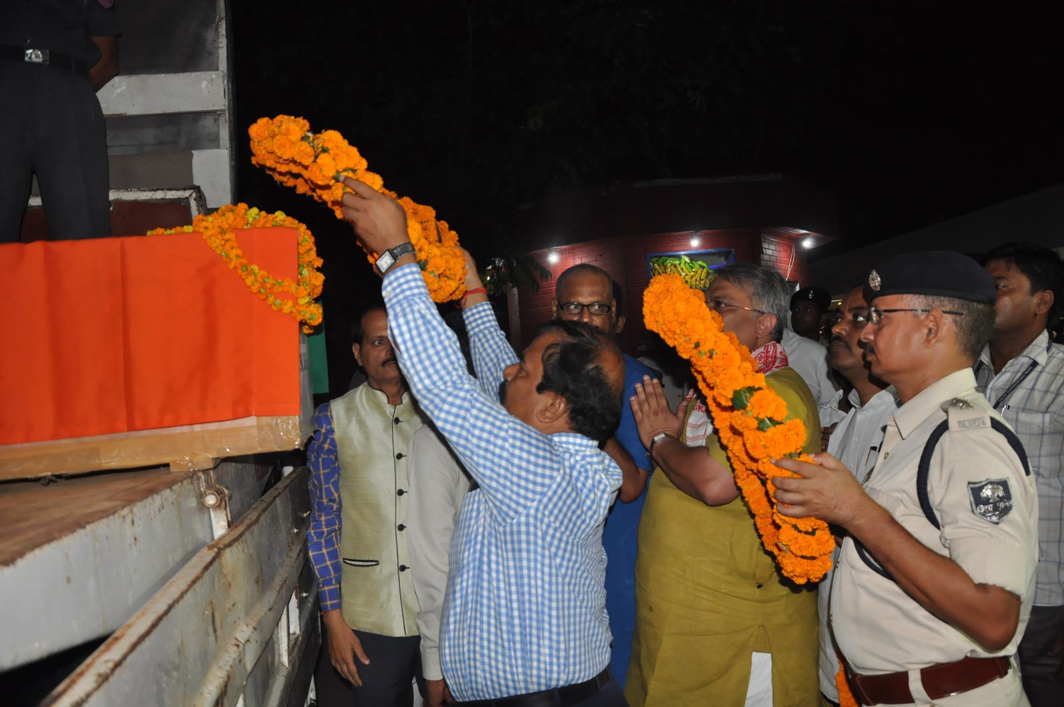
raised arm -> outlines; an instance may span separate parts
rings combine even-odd
[[[559,467],[557,453],[547,436],[510,415],[498,401],[497,384],[491,393],[469,374],[455,334],[442,319],[430,297],[413,255],[402,255],[385,275],[382,290],[388,313],[389,331],[400,366],[416,400],[446,439],[496,510],[505,516],[515,515],[537,500],[554,481]],[[344,213],[368,248],[379,253],[408,241],[403,209],[393,200],[357,181],[344,181],[353,192],[344,196]],[[479,347],[478,339],[492,337],[497,343],[501,336],[484,294],[476,293],[466,297],[467,317],[471,346]],[[510,350],[507,343],[505,351],[496,351],[497,361],[486,355],[479,363],[487,377],[495,375],[486,369],[498,366]],[[523,471],[519,478],[513,474],[518,467]]]

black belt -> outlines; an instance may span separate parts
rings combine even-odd
[[[85,63],[60,52],[44,49],[29,48],[6,45],[0,45],[0,59],[44,65],[73,73],[80,76],[87,77],[89,68]]]
[[[549,690],[495,699],[458,702],[460,707],[566,707],[570,705],[574,705],[595,695],[611,680],[608,670],[603,670],[600,674],[586,681],[576,684]]]

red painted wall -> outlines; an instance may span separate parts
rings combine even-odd
[[[642,322],[641,296],[649,281],[648,255],[656,253],[726,248],[733,249],[739,262],[757,262],[776,268],[786,279],[804,283],[805,263],[797,246],[798,234],[774,229],[772,234],[753,229],[720,229],[692,231],[596,240],[551,249],[534,251],[531,255],[552,274],[551,280],[541,283],[538,292],[524,287],[519,292],[521,333],[520,342],[522,346],[530,340],[536,328],[551,318],[556,278],[569,267],[581,263],[591,263],[604,269],[621,285],[625,294],[625,311],[628,321],[622,334],[622,349],[633,353],[646,335]],[[560,255],[558,262],[550,264],[547,258],[550,251]],[[691,237],[698,237],[701,243],[696,247],[691,246]]]

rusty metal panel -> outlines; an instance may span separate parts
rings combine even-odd
[[[249,461],[226,461],[210,472],[177,473],[156,469],[108,474],[82,479],[67,479],[45,486],[35,482],[17,482],[0,488],[0,517],[10,520],[0,555],[0,593],[5,605],[4,629],[0,643],[0,670],[12,668],[110,633],[128,619],[199,550],[213,540],[211,510],[203,505],[201,492],[205,478],[226,489],[229,518],[239,518],[260,496],[266,470]],[[20,521],[24,514],[34,525]]]
[[[308,573],[304,538],[310,512],[305,468],[288,474],[223,535],[199,551],[131,618],[43,702],[50,705],[175,704],[188,705],[265,705],[288,704],[303,674],[304,657],[317,650],[317,605],[312,573]]]

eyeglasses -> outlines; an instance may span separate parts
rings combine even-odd
[[[882,320],[885,314],[904,312],[917,312],[923,314],[931,313],[932,309],[922,308],[900,308],[880,309],[876,307],[870,307],[868,315],[868,321],[874,325],[878,325]],[[964,312],[948,310],[940,310],[943,314],[947,314],[957,316],[964,316]]]
[[[588,304],[572,301],[559,304],[559,309],[563,314],[571,316],[582,316],[585,309],[593,316],[603,316],[611,313],[613,309],[613,304],[605,302],[592,302]]]
[[[760,314],[766,314],[767,312],[753,307],[734,304],[720,298],[707,298],[706,301],[708,307],[722,314],[735,310],[742,310],[756,312]]]
[[[863,312],[854,312],[848,317],[840,310],[833,310],[826,315],[826,322],[829,327],[833,327],[844,321],[848,321],[850,325],[857,329],[861,329],[868,323],[870,319],[868,314]]]

